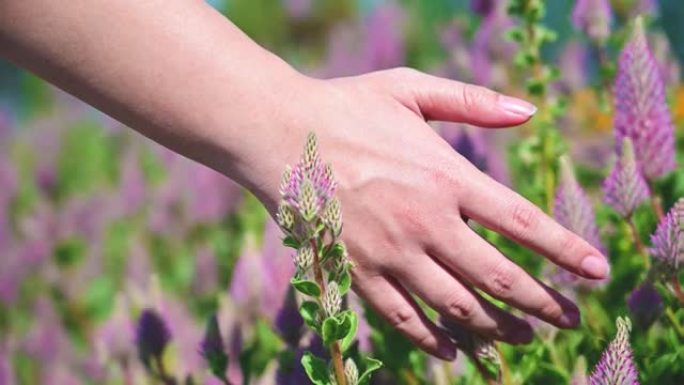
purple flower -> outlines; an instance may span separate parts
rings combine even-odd
[[[470,67],[472,72],[472,76],[475,83],[491,86],[504,86],[507,82],[505,67],[510,64],[510,61],[517,49],[516,44],[500,37],[514,25],[513,21],[506,13],[503,7],[499,7],[485,17],[475,35],[470,50]]]
[[[607,347],[589,379],[589,385],[638,385],[638,373],[633,362],[632,351],[629,342],[629,334],[631,330],[631,321],[627,318],[618,318],[616,322],[618,331],[616,337]]]
[[[145,200],[146,196],[146,184],[145,180],[136,151],[130,150],[124,155],[121,166],[121,175],[119,197],[123,212],[128,215],[135,213],[141,207]]]
[[[470,0],[470,6],[471,10],[476,13],[483,17],[488,15],[495,9],[497,1],[495,0]]]
[[[15,384],[14,373],[12,365],[10,352],[8,352],[6,348],[0,347],[0,384],[13,385]]]
[[[374,70],[390,68],[398,66],[404,63],[405,52],[403,41],[403,33],[402,29],[403,25],[404,15],[403,9],[393,1],[386,1],[385,4],[379,5],[368,17],[366,21],[366,43],[363,56],[368,59],[369,70]]]
[[[675,162],[673,125],[665,97],[665,89],[660,68],[656,62],[648,46],[643,24],[638,18],[633,33],[620,54],[615,84],[615,117],[614,121],[616,144],[619,151],[626,136],[633,141],[637,161],[646,179],[651,181],[666,174],[677,166]]]
[[[487,157],[483,150],[484,144],[484,140],[482,136],[477,134],[477,132],[468,131],[463,129],[460,134],[456,138],[452,138],[449,142],[453,149],[468,160],[475,166],[483,172],[487,172]]]
[[[567,156],[562,156],[560,163],[560,175],[554,201],[553,215],[558,222],[565,227],[583,238],[595,247],[601,250],[605,249],[601,241],[595,219],[595,215],[593,207],[587,195],[577,181],[574,173],[572,164]]]
[[[684,198],[681,198],[659,223],[654,234],[651,235],[651,240],[652,246],[650,250],[654,263],[654,268],[665,277],[670,277],[676,274],[684,257]]]
[[[275,320],[275,325],[276,329],[285,342],[291,347],[297,347],[303,334],[303,319],[299,313],[298,306],[294,289],[290,287],[287,292],[285,300],[277,314]]]
[[[631,315],[638,327],[645,330],[659,318],[663,311],[664,306],[661,296],[651,283],[646,282],[634,290],[630,295],[627,301],[627,305]]]
[[[586,361],[584,356],[579,356],[575,365],[575,368],[573,372],[573,375],[570,381],[570,385],[588,385],[588,379],[586,373]]]
[[[318,151],[317,141],[314,134],[308,134],[304,154],[300,162],[293,168],[288,168],[283,175],[280,191],[284,201],[298,212],[301,217],[307,222],[311,220],[319,213],[334,194],[337,186],[332,173],[331,167],[322,163]]]
[[[200,345],[200,352],[206,361],[212,373],[217,377],[222,379],[225,378],[226,372],[228,365],[228,356],[225,350],[223,339],[221,335],[218,319],[216,315],[212,315],[208,322],[204,336]]]
[[[559,87],[562,91],[570,93],[575,92],[585,87],[587,83],[587,64],[589,57],[586,45],[577,40],[573,39],[566,44],[559,58],[559,70],[563,75],[558,82]]]
[[[610,26],[612,18],[612,12],[609,0],[577,0],[572,13],[572,22],[575,28],[581,31],[589,37],[594,42],[601,45],[606,41],[610,34]]]
[[[324,65],[319,75],[327,77],[358,74],[371,71],[399,66],[404,63],[405,56],[403,27],[404,23],[404,10],[394,1],[386,1],[374,8],[370,14],[363,21],[361,26],[354,24],[339,25],[329,34],[328,49]]]
[[[140,359],[148,369],[152,367],[152,360],[160,360],[165,349],[171,338],[170,332],[166,324],[158,313],[154,310],[147,308],[142,311],[138,323],[136,333],[136,342]]]
[[[616,210],[622,217],[626,218],[630,217],[636,208],[643,202],[648,199],[649,193],[649,189],[647,184],[640,172],[636,161],[633,144],[630,138],[625,137],[622,147],[622,153],[619,158],[610,174],[606,179],[603,186],[605,202]]]
[[[99,351],[103,352],[106,359],[111,359],[115,361],[128,359],[133,353],[133,345],[135,337],[135,325],[128,313],[127,305],[124,296],[120,294],[115,298],[114,308],[110,316],[94,333],[93,340],[95,347]]]
[[[284,0],[284,5],[288,15],[292,18],[297,19],[304,19],[310,17],[313,11],[313,7],[312,0]]]

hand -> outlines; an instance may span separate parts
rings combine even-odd
[[[562,227],[525,199],[482,173],[456,152],[426,124],[426,119],[464,122],[485,127],[501,127],[522,124],[534,114],[535,108],[527,103],[483,88],[429,76],[410,69],[396,69],[355,77],[313,82],[303,95],[306,117],[294,120],[298,131],[291,154],[297,154],[307,130],[314,129],[318,135],[323,159],[331,162],[339,185],[338,194],[342,202],[344,226],[343,237],[355,262],[354,289],[390,323],[428,353],[447,359],[455,357],[455,348],[445,333],[429,320],[411,296],[415,295],[443,315],[478,333],[510,343],[526,343],[532,339],[532,330],[527,322],[491,304],[473,289],[479,289],[523,311],[562,328],[575,327],[579,322],[579,311],[572,302],[531,276],[473,231],[462,218],[467,217],[545,256],[556,264],[587,278],[600,279],[608,275],[608,266],[600,252],[578,236]]]

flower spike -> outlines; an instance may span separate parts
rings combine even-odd
[[[646,179],[652,181],[666,174],[675,168],[674,130],[669,109],[665,97],[665,88],[660,70],[649,48],[642,20],[638,18],[631,36],[620,54],[615,82],[615,116],[614,123],[616,144],[620,153],[624,138],[628,137],[633,141],[637,161]]]
[[[622,146],[622,153],[610,174],[604,182],[603,189],[605,202],[612,207],[624,218],[629,218],[637,207],[649,197],[649,188],[638,167],[636,160],[633,143],[629,137],[625,137]]]
[[[617,334],[615,338],[607,347],[589,379],[589,385],[639,385],[638,378],[638,373],[633,362],[632,351],[629,342],[629,336],[632,326],[630,320],[626,318],[619,317],[616,322],[617,328]]]

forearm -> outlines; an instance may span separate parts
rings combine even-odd
[[[250,174],[271,174],[282,167],[268,162],[283,162],[263,140],[265,136],[287,137],[285,131],[295,126],[287,123],[296,120],[292,101],[298,98],[300,85],[307,81],[278,58],[254,43],[224,17],[202,1],[184,0],[111,1],[97,0],[73,0],[66,2],[43,0],[0,1],[0,54],[60,87],[167,147],[216,169],[256,191],[268,188]],[[273,155],[271,160],[263,158],[266,153]],[[281,107],[286,102],[291,103],[287,109]]]

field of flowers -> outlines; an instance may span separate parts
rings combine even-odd
[[[684,96],[678,59],[684,43],[678,36],[679,1],[619,0],[405,0],[230,0],[211,2],[253,38],[313,77],[343,76],[399,66],[411,66],[433,74],[483,85],[531,100],[540,108],[535,119],[518,129],[491,131],[455,124],[432,124],[455,149],[488,174],[520,192],[610,257],[611,279],[596,283],[582,280],[497,234],[475,226],[484,237],[535,276],[576,301],[583,314],[579,329],[563,332],[529,316],[537,337],[527,346],[511,346],[486,340],[442,319],[461,350],[455,363],[439,361],[416,349],[348,290],[352,263],[337,240],[344,210],[333,197],[334,183],[320,163],[313,135],[305,148],[302,162],[286,173],[283,183],[284,203],[275,221],[253,196],[223,176],[155,144],[77,100],[6,63],[0,63],[0,185],[0,385],[277,384],[341,384],[463,385],[467,384],[684,385],[684,199]],[[320,214],[307,209],[307,193],[325,202]],[[318,258],[331,258],[325,279],[318,272]],[[315,233],[302,235],[301,228],[315,223]]]

